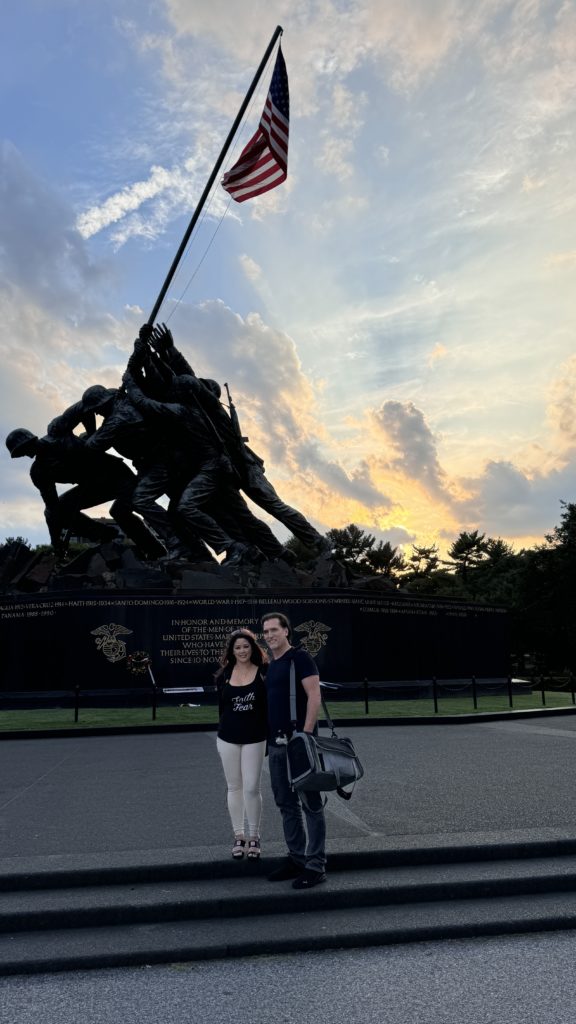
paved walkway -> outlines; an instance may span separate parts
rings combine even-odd
[[[191,860],[227,856],[230,837],[223,778],[213,732],[140,735],[4,740],[0,744],[0,872],[45,866],[161,861],[167,858]],[[428,844],[576,836],[576,796],[572,758],[576,758],[576,718],[569,715],[446,726],[339,728],[339,733],[352,735],[367,769],[350,803],[331,796],[328,807],[328,849],[334,852]],[[284,851],[280,820],[273,803],[266,769],[263,782],[264,801],[263,846],[265,854],[278,855]]]

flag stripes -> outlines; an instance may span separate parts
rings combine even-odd
[[[286,67],[281,49],[279,49],[267,98],[257,131],[243,150],[239,159],[224,176],[221,183],[223,187],[238,203],[264,193],[285,181],[287,176],[288,143],[289,135],[289,94]]]

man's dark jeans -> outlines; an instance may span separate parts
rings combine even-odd
[[[286,745],[269,745],[269,766],[272,789],[275,801],[282,815],[284,833],[289,853],[292,859],[304,868],[315,871],[324,871],[326,866],[325,839],[326,830],[322,795],[317,793],[306,793],[306,805],[300,799],[297,793],[293,792],[288,781]],[[306,831],[304,827],[304,817],[306,821]]]

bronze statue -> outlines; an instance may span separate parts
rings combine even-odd
[[[263,460],[247,446],[227,384],[229,411],[221,404],[221,389],[216,381],[197,377],[189,363],[176,348],[168,327],[143,325],[119,387],[90,386],[77,402],[51,421],[42,439],[22,427],[11,432],[5,441],[12,457],[32,457],[31,479],[42,495],[52,545],[59,556],[65,553],[67,531],[100,543],[117,535],[115,529],[84,515],[82,510],[112,500],[110,514],[147,559],[167,557],[197,561],[213,559],[210,549],[225,556],[223,565],[251,564],[262,560],[291,562],[293,557],[264,522],[252,514],[240,490],[317,553],[328,550],[328,543],[297,510],[283,502],[265,476]],[[73,487],[59,497],[55,483],[73,483]],[[135,473],[121,459],[107,453],[111,448],[133,463]],[[168,510],[158,501],[164,496],[169,500]],[[85,433],[79,436],[74,431],[82,424]],[[103,419],[97,427],[96,413]]]
[[[318,554],[330,550],[329,543],[306,519],[300,512],[283,502],[265,475],[264,462],[247,444],[248,438],[243,436],[235,406],[231,398],[228,384],[224,385],[228,394],[229,414],[220,402],[221,392],[219,384],[213,380],[196,377],[193,369],[174,344],[172,335],[165,324],[155,327],[150,337],[150,343],[177,376],[191,376],[200,383],[196,393],[197,400],[210,418],[224,443],[226,451],[238,476],[239,487],[253,502],[282,524],[299,540]]]
[[[264,557],[275,558],[283,556],[283,548],[266,525],[252,514],[234,486],[234,472],[220,436],[198,401],[199,380],[189,375],[173,376],[166,401],[159,401],[146,395],[136,378],[147,358],[147,345],[141,336],[135,343],[134,353],[129,362],[123,380],[128,396],[136,408],[150,419],[151,431],[158,425],[161,431],[171,434],[171,451],[178,453],[167,457],[172,459],[172,480],[180,494],[171,501],[172,520],[178,530],[180,522],[198,534],[216,553],[226,552],[225,562],[252,561],[256,555],[250,546],[256,546]]]
[[[82,510],[100,505],[113,499],[110,514],[127,536],[132,539],[145,558],[156,559],[165,553],[163,547],[140,518],[132,510],[131,499],[136,479],[135,475],[122,460],[110,455],[86,451],[85,443],[74,435],[59,438],[47,436],[40,438],[25,428],[18,428],[7,435],[6,444],[12,458],[28,456],[33,459],[30,474],[32,481],[41,493],[45,508],[45,516],[54,550],[59,557],[65,555],[66,543],[64,534],[66,530],[97,542],[105,542],[117,536],[116,530],[83,514]],[[56,483],[71,483],[75,486],[58,496]]]

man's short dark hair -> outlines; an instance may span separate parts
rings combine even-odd
[[[263,626],[266,621],[274,618],[278,619],[282,627],[288,629],[288,639],[291,640],[292,632],[291,622],[285,614],[277,611],[272,611],[263,615],[261,619],[261,625]]]

